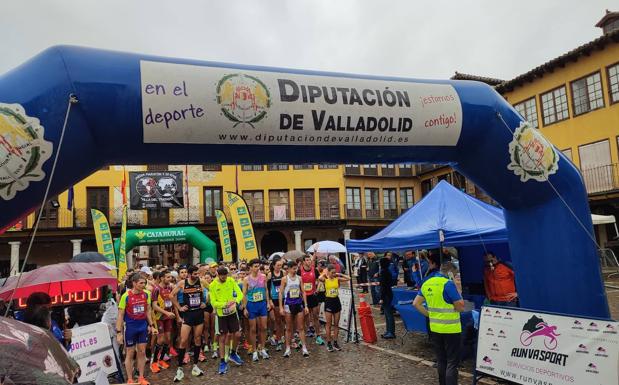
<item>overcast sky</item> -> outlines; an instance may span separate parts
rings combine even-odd
[[[0,31],[3,49],[0,58],[0,73],[4,73],[50,45],[69,44],[165,56],[237,63],[368,74],[426,78],[449,78],[455,71],[504,79],[510,79],[601,35],[601,30],[593,26],[604,14],[605,8],[619,12],[618,0],[457,0],[409,1],[343,0],[256,0],[250,1],[123,0],[1,0]]]

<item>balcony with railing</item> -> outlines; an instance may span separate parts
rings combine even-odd
[[[611,191],[619,190],[619,164],[608,165],[600,166],[581,171],[588,194],[595,194],[613,192]]]
[[[341,205],[335,202],[331,203],[323,202],[317,207],[296,206],[292,211],[285,205],[283,209],[270,210],[270,217],[266,219],[264,210],[249,210],[253,223],[259,223],[289,221],[309,221],[358,220],[394,220],[407,209],[391,205],[387,208],[375,206],[370,208],[360,204]],[[128,227],[132,228],[149,226],[156,227],[191,225],[216,225],[215,217],[207,216],[203,206],[190,206],[185,208],[162,210],[156,214],[149,214],[147,210],[128,210]],[[93,225],[90,219],[90,209],[82,208],[75,208],[71,211],[62,208],[53,216],[42,218],[40,225],[40,230],[61,229],[92,229]],[[101,211],[107,216],[111,227],[117,228],[121,225],[122,215],[122,208],[116,207]],[[34,227],[34,222],[24,220],[21,225],[23,230]],[[231,220],[228,209],[223,208],[230,224]],[[274,211],[279,211],[276,219]]]

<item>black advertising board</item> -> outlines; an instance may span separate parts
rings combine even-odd
[[[179,171],[160,171],[158,172],[130,172],[130,208],[135,210],[146,209],[169,208],[180,208],[184,207],[183,192],[183,172]]]

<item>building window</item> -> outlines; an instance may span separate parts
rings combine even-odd
[[[263,191],[244,191],[242,195],[244,199],[252,218],[252,222],[264,222],[264,200]]]
[[[295,219],[315,219],[315,208],[314,189],[294,189],[294,197]]]
[[[346,188],[346,210],[348,218],[361,218],[361,205],[360,192],[360,188]]]
[[[338,167],[338,165],[336,164],[319,164],[318,167],[320,169],[337,169]]]
[[[401,188],[400,191],[400,207],[401,207],[403,211],[413,206],[414,202],[414,198],[413,189],[411,188]]]
[[[608,139],[594,143],[579,146],[578,150],[579,154],[581,170],[585,184],[588,193],[595,193],[613,190],[613,166],[611,162],[610,147]]]
[[[168,171],[168,165],[163,164],[158,164],[154,165],[147,165],[147,171]]]
[[[204,164],[202,167],[203,171],[222,171],[222,166],[219,164]]]
[[[270,164],[268,165],[267,166],[267,170],[270,171],[276,171],[287,170],[289,169],[289,165],[287,164]]]
[[[571,85],[574,115],[578,115],[600,108],[604,106],[603,94],[600,74],[599,72],[572,82]]]
[[[56,196],[51,199],[47,201],[41,213],[39,224],[39,228],[43,229],[52,228],[58,228],[58,211],[60,204],[58,200],[58,196]],[[90,218],[90,210],[88,210],[87,214]],[[107,215],[107,211],[103,211],[104,214]],[[38,213],[38,209],[36,212]]]
[[[289,190],[269,190],[269,205],[270,217],[271,221],[290,220],[289,209]]]
[[[305,164],[301,165],[295,165],[292,167],[296,170],[312,170],[314,169],[314,165],[312,164]]]
[[[109,187],[87,187],[86,190],[87,200],[86,215],[87,223],[88,227],[92,227],[92,217],[90,214],[90,209],[97,209],[105,215],[109,217]]]
[[[381,167],[381,172],[382,176],[395,176],[395,165],[393,164],[382,164]]]
[[[421,182],[422,197],[425,197],[432,189],[432,179],[428,179]]]
[[[263,171],[263,165],[242,165],[242,168],[241,166],[242,171]]]
[[[222,195],[222,187],[204,187],[204,209],[205,221],[214,221],[216,215],[214,210],[221,210],[223,206]]]
[[[541,95],[542,109],[543,121],[544,125],[551,124],[569,118],[566,90],[565,86],[561,86],[561,87]]]
[[[524,119],[531,123],[534,128],[538,128],[538,121],[536,101],[535,97],[514,105],[514,107],[520,114]]]
[[[360,166],[357,164],[346,164],[345,167],[345,174],[350,175],[360,175]]]
[[[320,219],[339,219],[340,215],[339,206],[339,189],[335,188],[336,189],[319,189],[319,196]]]
[[[397,190],[394,188],[383,188],[383,205],[384,217],[388,219],[393,219],[397,218],[398,214],[397,209]]]
[[[399,167],[399,175],[402,176],[413,176],[413,165],[411,164],[399,164],[398,169]]]
[[[366,218],[380,218],[379,195],[379,188],[365,188],[364,190],[365,198],[365,202]]]
[[[378,175],[377,169],[377,165],[375,164],[367,164],[363,166],[363,170],[364,175],[370,176],[374,176]]]
[[[611,103],[619,102],[619,63],[611,66],[607,69],[609,87],[610,99]]]

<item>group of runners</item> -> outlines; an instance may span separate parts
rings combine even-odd
[[[329,352],[341,350],[338,340],[340,311],[339,286],[351,278],[337,272],[337,267],[323,261],[317,262],[314,256],[306,255],[294,261],[288,261],[276,257],[268,264],[255,259],[245,264],[216,264],[180,267],[176,270],[170,270],[165,267],[132,273],[128,278],[119,301],[119,312],[116,328],[118,344],[124,345],[126,369],[129,383],[145,385],[150,383],[145,377],[147,347],[150,346],[150,371],[154,374],[170,368],[174,356],[178,360],[174,382],[182,381],[185,376],[184,366],[193,361],[191,376],[201,376],[205,373],[198,364],[207,360],[207,355],[219,360],[218,373],[223,376],[229,369],[229,362],[239,366],[245,364],[239,353],[245,349],[253,362],[270,359],[269,346],[276,351],[283,351],[283,357],[290,357],[294,348],[300,350],[304,357],[309,357],[308,339],[317,345],[325,345]],[[324,302],[325,334],[322,333],[319,318],[320,306]],[[134,378],[134,367],[138,373],[138,379]]]

